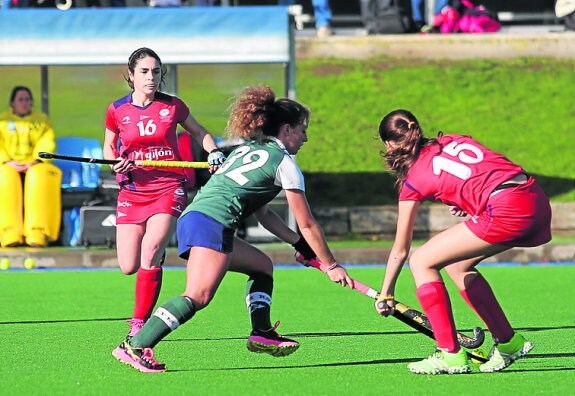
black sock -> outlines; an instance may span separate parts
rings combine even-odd
[[[246,292],[246,303],[250,316],[252,327],[253,330],[266,331],[272,328],[270,317],[271,305],[271,297],[273,289],[273,277],[264,273],[256,273],[251,275],[247,283]]]

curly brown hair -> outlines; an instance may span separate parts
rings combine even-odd
[[[229,138],[239,137],[248,140],[256,139],[259,140],[265,136],[277,136],[279,132],[281,125],[288,124],[293,127],[304,122],[309,120],[309,110],[301,104],[293,100],[285,98],[277,99],[272,89],[266,85],[251,86],[244,89],[229,109],[230,114],[226,128],[226,132]]]
[[[423,136],[423,132],[417,119],[412,113],[407,110],[399,109],[391,112],[382,119],[379,126],[379,136],[384,143],[388,142],[394,145],[385,151],[381,151],[380,154],[384,159],[387,167],[390,172],[394,173],[397,179],[396,186],[400,187],[406,179],[408,171],[416,161],[422,149],[428,145],[437,143],[437,139],[430,139]]]

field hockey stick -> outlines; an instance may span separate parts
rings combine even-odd
[[[393,315],[394,317],[430,338],[435,339],[431,326],[426,316],[422,313],[396,300],[395,301],[395,309]],[[484,343],[485,337],[484,331],[478,327],[473,329],[474,337],[470,337],[457,331],[458,340],[461,346],[467,349],[474,349],[478,348]],[[365,295],[374,299],[379,298],[379,293],[374,289],[354,279],[352,288]],[[296,252],[296,260],[305,265],[311,266],[325,273],[327,272],[317,259],[307,260],[300,254]],[[477,355],[473,352],[466,351],[469,356],[481,361],[487,361],[483,356]]]
[[[133,160],[132,163],[137,166],[141,166],[163,168],[209,168],[209,164],[206,162],[173,161],[149,160]],[[54,159],[77,162],[88,163],[112,165],[121,161],[116,159],[113,160],[79,157],[43,152],[39,152],[39,157],[43,159]]]

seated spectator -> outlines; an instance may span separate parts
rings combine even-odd
[[[46,114],[32,111],[33,98],[29,88],[17,85],[12,91],[10,98],[10,109],[0,114],[0,190],[10,194],[4,194],[0,206],[0,244],[4,247],[18,246],[24,242],[29,246],[42,247],[58,239],[61,220],[61,189],[62,171],[54,165],[40,160],[37,153],[44,151],[54,153],[56,146],[54,131]]]

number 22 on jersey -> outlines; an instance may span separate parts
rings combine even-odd
[[[471,175],[471,168],[467,165],[472,164],[476,164],[482,161],[484,157],[482,151],[477,147],[468,143],[459,143],[454,141],[450,143],[443,148],[443,153],[444,153],[455,158],[454,159],[441,156],[435,156],[432,161],[433,171],[434,175],[439,175],[443,172],[446,172],[463,180],[467,180]]]
[[[269,157],[269,153],[264,150],[257,150],[251,151],[251,148],[246,145],[235,150],[235,152],[226,160],[225,164],[218,169],[214,174],[222,174],[242,186],[249,182],[249,178],[245,175],[251,170],[259,168],[265,164]],[[231,170],[229,170],[237,160],[241,160],[242,164]]]

